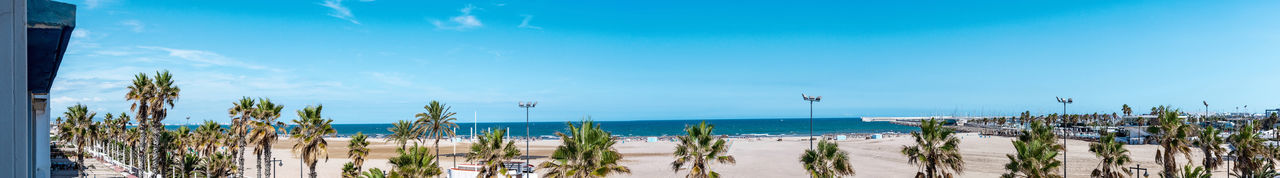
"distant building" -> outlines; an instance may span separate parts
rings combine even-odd
[[[70,4],[45,0],[10,0],[0,3],[0,38],[0,74],[0,107],[0,144],[0,177],[26,177],[45,178],[50,177],[50,123],[49,92],[75,25],[75,6]]]

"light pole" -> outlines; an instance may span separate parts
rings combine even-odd
[[[529,158],[531,136],[530,131],[529,112],[530,108],[534,108],[538,102],[519,102],[519,107],[526,109],[526,141],[525,160],[525,164],[531,165]],[[522,165],[520,170],[522,178],[526,171],[523,169],[526,165]]]
[[[822,97],[820,96],[809,96],[802,93],[802,97],[805,101],[809,101],[810,105],[810,117],[809,121],[810,129],[809,136],[810,136],[809,140],[810,144],[810,150],[814,150],[813,141],[813,103],[816,102],[820,102],[820,101]]]
[[[1067,168],[1066,164],[1067,160],[1067,140],[1066,136],[1067,132],[1067,128],[1065,127],[1067,114],[1066,111],[1066,105],[1074,102],[1071,98],[1067,98],[1055,97],[1059,103],[1063,103],[1063,110],[1061,119],[1065,122],[1060,122],[1064,124],[1063,131],[1063,177],[1065,178],[1067,175]]]
[[[278,163],[279,166],[283,166],[283,161],[278,159],[274,159],[270,161],[272,162],[267,164],[269,165],[267,166],[272,167],[271,170],[273,171],[272,175],[271,173],[272,178],[276,177],[278,174],[274,173],[277,169],[274,168]]]
[[[1141,172],[1144,178],[1145,177],[1149,177],[1148,170],[1147,168],[1141,168],[1139,163],[1136,167],[1128,167],[1127,170],[1130,174],[1135,174],[1136,177],[1137,172]]]

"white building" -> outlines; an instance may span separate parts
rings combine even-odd
[[[75,25],[75,6],[70,4],[45,0],[5,0],[0,2],[0,42],[0,99],[0,144],[0,165],[0,177],[30,177],[45,178],[50,177],[49,114],[48,102],[50,89]]]

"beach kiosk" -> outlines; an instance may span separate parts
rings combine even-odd
[[[507,175],[511,178],[538,178],[539,176],[534,171],[534,166],[530,164],[526,164],[523,162],[518,162],[515,161],[511,162],[505,162],[504,165],[508,168]],[[478,164],[458,164],[458,166],[447,170],[446,174],[447,174],[449,178],[472,178],[479,177],[480,173],[484,165]]]

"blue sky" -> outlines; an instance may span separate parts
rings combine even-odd
[[[1280,65],[1280,1],[1073,1],[1069,2],[1015,1],[877,1],[795,2],[687,1],[601,2],[322,0],[301,1],[176,1],[78,0],[78,25],[52,92],[54,113],[61,113],[69,104],[84,103],[100,113],[128,112],[128,102],[122,99],[132,74],[168,69],[174,73],[183,95],[165,123],[184,123],[184,119],[226,121],[231,102],[243,96],[267,97],[285,106],[286,120],[296,118],[293,111],[308,105],[325,104],[325,115],[340,123],[385,123],[412,118],[430,100],[440,100],[452,106],[458,118],[469,121],[477,114],[482,121],[519,121],[523,115],[517,101],[540,101],[532,116],[535,121],[573,121],[588,115],[600,120],[689,119],[807,117],[808,106],[799,93],[825,96],[815,107],[817,117],[961,115],[1006,115],[1028,110],[1038,114],[1061,111],[1053,96],[1074,97],[1070,112],[1117,112],[1123,103],[1141,110],[1163,104],[1200,112],[1205,99],[1214,111],[1228,112],[1246,104],[1254,112],[1280,107],[1277,76]]]

